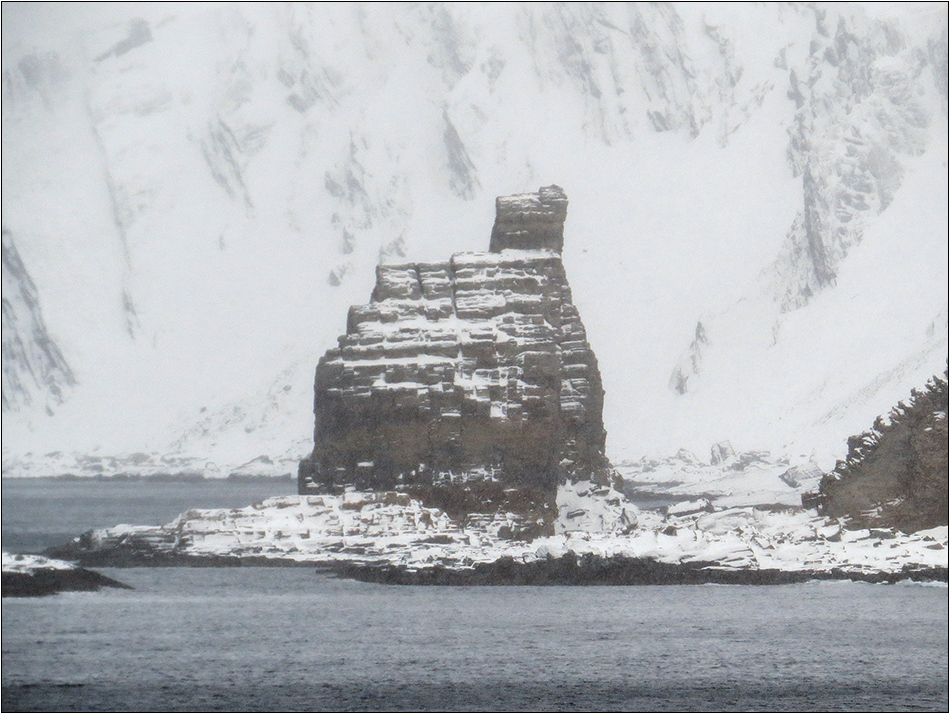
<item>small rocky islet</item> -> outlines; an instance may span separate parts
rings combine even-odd
[[[405,584],[648,584],[693,583],[774,584],[824,578],[890,582],[903,579],[947,580],[947,525],[906,533],[896,529],[849,528],[801,507],[795,489],[780,503],[697,501],[697,508],[638,509],[624,494],[624,480],[605,455],[604,391],[596,359],[572,296],[561,257],[568,198],[558,186],[549,186],[532,193],[498,198],[489,252],[455,254],[446,262],[379,266],[370,303],[350,308],[346,331],[320,361],[316,371],[314,449],[299,465],[298,496],[272,498],[244,509],[189,510],[165,526],[123,526],[88,532],[49,554],[93,565],[311,565],[361,580]],[[722,456],[721,468],[739,468],[743,455]]]
[[[65,591],[97,591],[107,587],[111,588],[132,589],[130,586],[96,572],[78,566],[71,562],[34,555],[13,554],[2,552],[2,597],[33,597],[50,595]]]
[[[567,482],[589,481],[607,487],[618,479],[604,453],[606,435],[602,417],[604,392],[597,362],[573,299],[560,256],[568,201],[560,187],[548,186],[537,193],[498,198],[490,252],[455,254],[448,262],[379,266],[371,302],[349,310],[346,335],[318,363],[315,390],[315,449],[299,466],[300,494],[397,490],[455,515],[511,513],[521,517],[520,527],[536,535],[552,534],[557,488]]]

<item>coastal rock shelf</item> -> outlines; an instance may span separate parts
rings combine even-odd
[[[413,582],[408,573],[435,568],[471,574],[473,568],[508,562],[530,565],[583,557],[589,565],[618,559],[660,564],[646,569],[657,576],[637,575],[631,582],[789,582],[816,577],[893,580],[911,576],[945,581],[948,541],[947,526],[911,534],[889,529],[853,531],[803,510],[748,506],[678,514],[649,511],[632,513],[615,491],[589,483],[563,486],[557,491],[558,512],[553,535],[526,540],[512,540],[509,532],[523,526],[523,517],[515,513],[473,514],[458,519],[397,492],[350,492],[339,495],[277,497],[242,509],[190,510],[163,527],[123,525],[89,532],[49,554],[78,561],[87,566],[122,565],[317,565],[342,568],[344,574],[358,574],[353,568],[398,568],[408,580],[402,580],[387,571],[393,582]],[[698,574],[697,569],[728,572],[714,577]],[[677,576],[670,568],[674,566],[683,568]]]
[[[300,494],[333,492],[342,488],[382,489],[418,487],[415,492],[430,500],[432,486],[451,491],[454,484],[493,483],[506,487],[508,505],[524,501],[523,511],[549,511],[557,485],[573,479],[609,483],[613,472],[604,454],[603,388],[596,360],[572,297],[560,255],[568,198],[554,185],[536,193],[498,198],[490,252],[454,254],[447,262],[379,266],[370,304],[350,308],[345,336],[319,361],[315,386],[315,449],[298,470]]]

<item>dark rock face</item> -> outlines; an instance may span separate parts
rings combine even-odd
[[[838,463],[833,471],[823,477],[818,494],[803,494],[803,506],[817,508],[824,515],[846,519],[853,527],[887,527],[912,532],[948,524],[948,393],[948,374],[945,370],[943,377],[935,375],[923,390],[913,389],[909,400],[894,407],[886,420],[879,416],[871,430],[848,438],[848,457]]]
[[[2,309],[2,352],[3,358],[2,381],[2,408],[4,412],[15,411],[34,402],[46,403],[46,411],[52,415],[52,409],[62,403],[66,389],[75,384],[75,377],[48,331],[43,317],[37,290],[18,253],[11,232],[2,228],[2,284],[3,288]]]
[[[496,218],[491,235],[490,252],[499,252],[505,249],[538,250],[543,249],[561,253],[563,245],[563,226],[567,212],[567,198],[562,189],[555,185],[540,188],[538,193],[521,194],[496,198]]]
[[[557,484],[568,478],[605,480],[612,469],[604,456],[603,391],[599,371],[570,291],[560,256],[567,199],[558,187],[549,187],[537,193],[499,199],[491,253],[458,253],[445,263],[380,266],[370,304],[350,308],[346,335],[319,361],[315,389],[315,450],[299,467],[299,492],[311,493],[351,486],[371,490],[408,487],[426,498],[437,488],[490,483],[522,504],[500,504],[527,512],[552,503]]]
[[[916,582],[948,582],[947,568],[931,568],[920,566],[908,566],[897,572],[872,572],[857,570],[834,569],[829,570],[728,569],[711,562],[666,563],[650,559],[570,553],[561,557],[529,562],[519,562],[508,556],[490,563],[480,563],[469,569],[450,569],[439,566],[412,569],[395,565],[342,564],[335,568],[340,575],[362,581],[399,585],[447,585],[451,586],[498,585],[538,586],[547,585],[599,586],[724,584],[733,585],[779,585],[821,580],[849,580],[857,582],[892,583],[908,580]]]
[[[97,573],[83,568],[72,569],[39,569],[33,572],[13,572],[3,571],[2,576],[2,597],[25,597],[50,595],[65,591],[97,591],[105,587],[132,589],[130,586]]]

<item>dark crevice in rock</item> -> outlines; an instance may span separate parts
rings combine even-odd
[[[127,36],[118,42],[105,52],[95,58],[95,62],[101,62],[111,57],[118,57],[127,53],[132,50],[151,42],[153,38],[149,24],[146,20],[139,18],[135,18],[129,22],[128,31]]]

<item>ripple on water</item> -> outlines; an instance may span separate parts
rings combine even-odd
[[[133,585],[137,590],[66,594],[51,598],[3,603],[3,709],[165,709],[178,710],[451,709],[658,710],[946,709],[947,703],[947,597],[940,588],[818,583],[770,587],[398,587],[338,580],[303,569],[238,568],[230,569],[104,569],[105,574]]]

